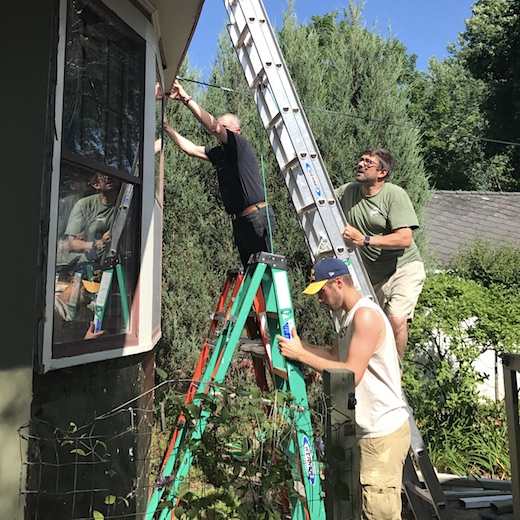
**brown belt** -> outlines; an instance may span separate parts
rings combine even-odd
[[[234,220],[241,217],[246,215],[252,212],[266,207],[267,203],[265,202],[260,202],[258,203],[247,207],[239,214],[233,214],[232,216],[233,220]]]

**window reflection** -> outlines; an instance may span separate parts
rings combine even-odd
[[[68,0],[64,87],[62,154],[57,231],[53,332],[53,345],[83,341],[92,322],[99,320],[106,336],[128,332],[130,328],[129,311],[136,288],[140,251],[138,210],[141,202],[140,179],[140,141],[142,137],[142,119],[145,42],[97,0]],[[60,357],[60,349],[52,353]]]
[[[136,214],[134,199],[134,185],[123,183],[117,177],[99,172],[94,173],[83,167],[63,161],[62,166],[58,220],[58,233],[54,311],[54,343],[58,343],[82,340],[95,316],[96,305],[100,304],[99,298],[103,273],[114,272],[113,280],[102,302],[104,306],[102,329],[109,334],[124,333],[128,326],[128,306],[131,301],[135,286],[138,243],[136,239]]]
[[[68,0],[65,81],[64,129],[63,144],[65,150],[104,163],[129,174],[141,135],[141,106],[144,47],[142,41],[127,27],[112,20],[99,3]]]

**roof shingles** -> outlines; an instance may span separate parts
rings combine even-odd
[[[443,264],[447,262],[450,256],[454,255],[460,247],[477,238],[481,238],[492,243],[509,242],[520,244],[520,193],[463,192],[459,191],[436,191],[426,209],[425,220],[429,242],[428,252],[433,256],[438,264]]]

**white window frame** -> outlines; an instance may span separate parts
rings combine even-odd
[[[53,358],[53,321],[59,188],[61,164],[61,144],[63,111],[67,0],[60,0],[59,25],[59,41],[57,53],[57,77],[54,120],[55,135],[53,151],[49,217],[50,221],[47,251],[46,294],[46,312],[39,344],[39,368],[42,372],[143,353],[152,350],[160,337],[160,308],[157,304],[157,298],[161,299],[161,275],[162,207],[155,197],[154,176],[155,106],[155,89],[157,65],[161,61],[156,31],[144,15],[130,3],[117,0],[101,0],[104,5],[145,40],[144,91],[143,152],[140,170],[142,174],[140,228],[141,244],[138,278],[131,308],[130,322],[133,329],[125,335],[124,344],[120,346],[122,336],[114,336],[116,347],[107,349],[107,340],[103,344],[103,350],[84,353],[69,357]]]

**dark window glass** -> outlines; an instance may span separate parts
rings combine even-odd
[[[99,343],[82,341],[92,335],[91,322],[95,322],[103,332],[102,339],[130,331],[132,302],[136,286],[140,253],[139,228],[139,210],[141,198],[139,165],[142,133],[142,119],[141,112],[144,75],[144,42],[130,29],[112,16],[100,3],[69,0],[68,5],[61,171],[58,216],[55,296],[54,301],[53,356],[58,357],[79,354],[89,349],[110,348],[106,341]],[[63,347],[69,343],[77,344],[72,350]]]
[[[64,150],[95,160],[129,173],[141,138],[141,115],[143,80],[144,46],[142,40],[127,27],[115,21],[96,3],[90,2],[86,5],[78,0],[70,0],[68,6],[65,75],[63,143]]]

